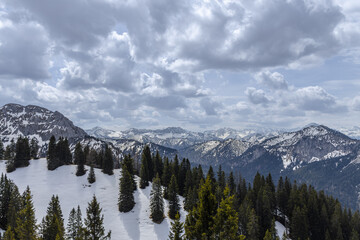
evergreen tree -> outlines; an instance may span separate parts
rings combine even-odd
[[[89,174],[88,175],[88,182],[91,184],[95,182],[96,180],[94,169],[95,168],[91,165]]]
[[[5,240],[16,240],[15,236],[14,229],[11,228],[11,226],[8,226],[6,232],[5,231],[4,235],[2,239]]]
[[[133,190],[134,192],[137,188],[137,185],[135,179],[135,175],[133,159],[131,158],[130,153],[129,155],[125,155],[125,157],[123,161],[123,167],[125,164],[126,168],[131,176],[133,186]]]
[[[16,229],[17,225],[17,223],[16,222],[19,211],[23,208],[23,200],[16,185],[14,184],[11,190],[9,205],[7,213],[7,225],[10,226],[13,231]]]
[[[307,239],[308,237],[308,222],[306,210],[301,208],[298,206],[297,205],[294,209],[291,220],[290,235],[292,239]]]
[[[179,213],[177,213],[173,222],[171,223],[171,227],[169,237],[170,240],[180,240],[184,239],[183,232],[184,232],[183,223],[180,222],[180,217]]]
[[[155,177],[157,173],[158,174],[159,174],[160,179],[162,178],[163,170],[162,159],[160,155],[158,150],[157,149],[155,157],[153,159],[154,163],[153,164],[154,168],[154,172],[153,170]]]
[[[57,160],[58,160],[56,156],[56,140],[54,136],[52,135],[49,141],[47,156],[47,164],[48,170],[55,170],[58,166],[59,164]]]
[[[147,167],[148,169],[146,161],[143,161],[142,159],[140,170],[140,187],[141,189],[145,189],[148,185],[149,187],[149,181],[147,180],[148,178],[147,173],[147,169],[146,171]]]
[[[133,193],[133,180],[131,175],[127,169],[127,165],[123,165],[122,174],[121,173],[120,183],[120,187],[118,205],[120,213],[121,212],[128,212],[132,210],[135,204]]]
[[[82,218],[81,213],[80,206],[78,206],[76,211],[74,207],[70,212],[69,216],[67,228],[67,233],[66,235],[67,239],[72,240],[79,240],[83,239],[84,231],[82,222]]]
[[[58,196],[53,195],[50,202],[47,210],[47,214],[43,219],[41,225],[40,231],[41,239],[46,240],[50,240],[58,238],[60,239],[64,239],[65,231],[64,226],[64,222],[62,213]]]
[[[37,159],[38,157],[39,146],[38,145],[38,141],[34,136],[31,140],[30,145],[30,157],[33,159]]]
[[[10,145],[7,145],[5,149],[5,150],[4,154],[3,159],[7,160],[11,160],[12,158],[11,148]]]
[[[85,166],[84,168],[85,161],[85,157],[83,152],[82,147],[80,143],[77,143],[75,147],[74,158],[75,158],[74,160],[77,164],[77,169],[76,176],[83,176],[85,173]]]
[[[178,189],[178,188],[175,175],[172,175],[169,187],[168,186],[168,191],[169,209],[168,214],[171,219],[175,219],[176,214],[179,214],[180,207],[179,203],[179,199],[177,195]]]
[[[350,240],[359,240],[359,236],[358,232],[354,229],[353,228],[350,236]]]
[[[7,173],[10,173],[16,170],[15,163],[14,159],[10,159],[6,161],[6,169]]]
[[[152,181],[155,176],[154,173],[154,168],[151,153],[150,147],[147,145],[146,145],[143,150],[142,155],[142,162],[145,161],[146,163],[146,165],[144,166],[148,167],[144,170],[146,170],[146,175],[147,179],[145,180],[150,181]]]
[[[251,209],[247,226],[247,230],[248,236],[247,234],[247,239],[252,240],[258,240],[259,238],[259,233],[260,229],[259,228],[258,217],[257,217],[254,209]]]
[[[212,234],[214,216],[216,212],[217,206],[217,202],[212,190],[211,182],[210,178],[207,178],[204,184],[200,187],[199,192],[199,198],[198,202],[197,207],[194,207],[192,211],[190,211],[186,218],[185,225],[185,232],[187,237],[191,239],[210,239]]]
[[[88,206],[86,210],[86,214],[87,216],[84,222],[85,222],[85,231],[86,239],[93,240],[97,240],[110,239],[110,237],[111,233],[109,232],[106,236],[105,234],[105,230],[103,224],[104,216],[101,214],[102,210],[100,207],[100,205],[97,201],[97,200],[94,194],[92,201],[88,204]]]
[[[105,154],[104,158],[103,171],[104,173],[109,175],[113,175],[114,164],[113,159],[112,152],[110,148],[109,148],[107,144],[105,147]]]
[[[28,140],[28,138],[24,138],[20,136],[17,140],[16,147],[16,151],[14,160],[15,168],[27,166],[29,165],[30,155],[30,148]]]
[[[232,171],[231,171],[228,178],[228,186],[230,191],[230,195],[234,195],[236,191],[236,186],[234,176]]]
[[[153,179],[152,189],[150,195],[150,211],[151,213],[150,218],[156,223],[160,223],[163,221],[164,215],[164,199],[163,201],[161,182],[159,177],[158,174],[154,180]]]
[[[0,160],[4,159],[4,152],[5,152],[3,143],[0,138]]]
[[[230,195],[230,191],[228,187],[226,187],[223,194],[223,197],[217,210],[214,220],[213,232],[212,239],[216,239],[220,240],[224,239],[231,240],[239,240],[238,229],[238,215],[234,207],[234,195]]]
[[[23,195],[24,195],[24,205],[23,209],[19,211],[16,222],[17,226],[15,230],[16,234],[19,239],[30,240],[36,240],[37,239],[37,235],[36,230],[37,229],[35,215],[32,199],[31,193],[29,188],[28,186]]]

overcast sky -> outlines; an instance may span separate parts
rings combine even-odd
[[[193,130],[215,129],[223,127],[230,127],[238,129],[251,127],[294,128],[314,122],[337,128],[359,126],[360,114],[360,0],[228,0],[224,1],[170,0],[0,0],[0,106],[12,102],[26,105],[33,104],[62,112],[76,124],[85,129],[98,126],[120,130],[132,127],[141,128],[160,128],[170,126],[178,126]]]

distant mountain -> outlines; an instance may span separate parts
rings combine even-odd
[[[75,126],[72,122],[62,114],[56,111],[54,112],[44,108],[32,105],[24,106],[17,104],[5,104],[0,110],[0,137],[5,144],[5,145],[12,139],[16,139],[19,135],[26,136],[30,138],[34,137],[38,139],[40,145],[42,145],[49,140],[52,135],[59,137],[61,136],[69,138],[67,139],[82,138],[88,134],[80,128]]]

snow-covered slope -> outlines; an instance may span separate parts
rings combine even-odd
[[[32,105],[24,106],[17,104],[8,104],[0,108],[0,137],[6,146],[12,138],[16,140],[19,135],[26,136],[30,138],[36,137],[40,146],[46,143],[52,135],[56,136],[57,138],[61,136],[69,139],[76,138],[81,138],[87,135],[85,131],[80,128],[75,126],[69,119],[57,111],[53,112],[44,108]]]
[[[99,169],[95,169],[96,178],[96,182],[92,184],[87,183],[87,174],[81,177],[75,177],[76,166],[63,166],[53,171],[48,171],[46,167],[46,159],[30,160],[30,166],[23,168],[19,168],[14,172],[8,174],[8,177],[13,180],[22,193],[29,184],[33,197],[34,204],[36,211],[36,217],[39,223],[46,214],[47,207],[51,197],[54,194],[59,196],[61,207],[66,225],[71,209],[79,204],[84,218],[86,211],[87,204],[95,194],[103,210],[104,218],[104,223],[106,230],[112,230],[112,240],[125,239],[167,239],[171,225],[167,216],[161,224],[154,224],[149,217],[149,204],[151,185],[144,190],[139,189],[134,193],[136,205],[130,213],[120,213],[117,206],[120,170],[115,170],[115,174],[112,177],[102,173]],[[0,171],[5,173],[5,161],[0,161]],[[181,209],[181,221],[185,220],[186,213]],[[168,210],[168,205],[165,200],[165,209]]]

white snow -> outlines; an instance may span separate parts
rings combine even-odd
[[[285,229],[284,224],[283,226],[280,222],[276,221],[275,222],[275,227],[277,231],[277,233],[280,238],[281,239],[285,231]]]
[[[336,150],[327,154],[322,158],[326,159],[333,158],[347,155],[348,153],[341,151]]]
[[[120,170],[114,170],[114,175],[110,176],[102,173],[99,169],[95,169],[96,178],[96,182],[91,185],[87,182],[87,174],[81,177],[75,176],[76,166],[63,166],[53,171],[47,171],[46,159],[41,159],[37,160],[31,160],[29,166],[25,168],[19,168],[15,171],[6,175],[13,180],[18,187],[21,194],[29,184],[33,196],[33,200],[36,211],[36,217],[39,224],[46,213],[47,207],[51,197],[54,194],[59,196],[66,227],[69,214],[72,208],[80,205],[83,216],[86,216],[86,208],[93,195],[95,194],[103,210],[105,228],[112,231],[112,239],[167,239],[171,225],[167,216],[161,224],[154,224],[149,217],[149,204],[151,185],[145,189],[139,189],[134,193],[136,205],[132,211],[128,213],[120,213],[117,206]],[[5,161],[0,161],[0,171],[5,173]],[[185,221],[186,212],[181,208],[181,221]],[[168,212],[168,204],[165,200],[165,212]],[[183,199],[180,198],[181,206]]]

